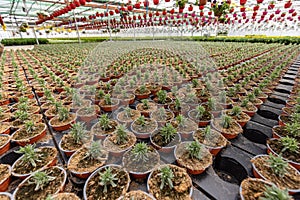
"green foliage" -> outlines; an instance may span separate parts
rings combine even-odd
[[[142,142],[141,143],[137,143],[132,149],[131,152],[134,156],[133,160],[137,161],[138,162],[142,161],[144,162],[148,161],[148,154],[150,150],[150,149],[146,143]]]
[[[87,137],[85,127],[83,123],[79,122],[78,122],[74,124],[73,124],[69,133],[77,144],[81,142],[83,139]]]
[[[146,125],[146,121],[144,116],[142,114],[141,116],[136,119],[138,120],[136,120],[139,125],[144,126]]]
[[[223,115],[221,119],[221,126],[226,129],[228,129],[230,126],[232,122],[232,118],[231,117],[227,115]]]
[[[173,124],[167,123],[165,126],[160,129],[160,133],[162,137],[166,144],[167,143],[168,143],[172,141],[172,140],[175,136],[177,132],[176,128],[175,128],[171,125]]]
[[[299,147],[299,142],[294,138],[287,137],[284,137],[280,138],[280,140],[281,144],[285,147],[282,150],[282,152],[287,151],[287,150],[293,152],[298,153]]]
[[[293,136],[294,137],[298,137],[300,134],[300,123],[295,122],[293,123],[287,123],[284,128],[285,128],[285,130],[289,132],[289,134]]]
[[[25,39],[4,39],[0,42],[5,46],[9,46],[26,45],[35,45],[36,43],[36,39],[34,38],[25,38],[27,39],[23,38]],[[40,44],[47,44],[50,42],[46,39],[40,38],[38,39],[39,43]]]
[[[36,167],[36,162],[40,162],[40,161],[36,152],[34,151],[35,145],[27,145],[23,147],[22,147],[17,151],[15,151],[16,153],[23,154],[23,157],[21,159],[23,163],[29,163],[34,167]]]
[[[31,119],[30,121],[25,122],[25,128],[28,133],[32,133],[36,128],[34,123]]]
[[[194,159],[195,158],[199,160],[202,158],[202,150],[203,146],[197,141],[194,141],[190,143],[186,148],[188,152],[190,158]]]
[[[241,108],[238,106],[234,106],[231,111],[231,115],[235,116],[239,116],[242,112]]]
[[[157,92],[158,102],[163,104],[166,103],[167,96],[167,92],[164,90],[160,90]]]
[[[266,188],[263,194],[264,194],[264,197],[260,197],[259,200],[291,200],[292,198],[289,194],[287,189],[283,190],[279,188],[274,185],[270,186],[266,186]]]
[[[150,108],[149,101],[146,99],[142,99],[141,101],[143,105],[144,110],[145,109],[149,109]]]
[[[160,176],[161,182],[160,189],[162,190],[165,186],[169,186],[169,188],[173,189],[173,183],[172,179],[174,178],[174,174],[172,170],[169,166],[165,166],[160,169],[160,173],[158,175]]]
[[[201,119],[205,113],[206,112],[205,108],[201,105],[200,105],[196,107],[196,114],[197,112],[196,117],[197,119]]]
[[[101,142],[100,140],[98,141],[92,141],[90,145],[87,147],[87,151],[85,157],[87,157],[93,160],[101,160],[103,155],[103,145],[102,147]]]
[[[114,182],[116,181],[116,182],[118,181],[117,174],[113,174],[112,171],[113,170],[109,167],[108,167],[105,172],[101,173],[99,171],[100,178],[100,182],[99,184],[104,187],[103,192],[106,193],[107,193],[107,188],[110,184],[112,187],[116,187],[118,185]]]
[[[104,97],[105,104],[107,105],[111,105],[112,104],[112,100],[110,94],[106,94]]]
[[[285,176],[286,172],[287,174],[287,169],[289,165],[288,162],[287,162],[279,155],[280,156],[275,156],[271,154],[269,154],[269,157],[267,161],[268,165],[275,174],[281,177]]]
[[[107,114],[102,114],[99,119],[99,123],[102,129],[106,131],[107,130],[113,127],[110,126],[110,119],[109,119]]]
[[[49,176],[47,173],[40,171],[37,172],[32,175],[33,182],[29,182],[29,184],[34,184],[35,186],[35,187],[34,191],[43,190],[44,187],[50,182],[56,179],[54,178],[56,177]]]
[[[123,144],[127,142],[128,138],[128,134],[126,130],[126,127],[123,125],[118,125],[116,129],[116,133],[115,131],[116,136],[117,144]]]
[[[60,121],[66,121],[69,117],[69,110],[65,107],[60,107],[59,111],[58,112],[58,116]]]

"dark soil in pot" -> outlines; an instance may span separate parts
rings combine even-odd
[[[288,149],[284,151],[281,151],[285,148],[284,146],[280,140],[281,139],[271,139],[273,140],[268,140],[267,143],[271,148],[272,150],[278,154],[281,154],[285,159],[299,163],[300,163],[300,157],[299,152],[295,152],[291,151]]]
[[[175,134],[172,140],[168,143],[166,143],[163,139],[163,138],[159,133],[158,131],[156,134],[155,132],[152,136],[152,141],[157,145],[161,147],[169,147],[177,145],[180,141],[180,138],[178,134]]]
[[[41,200],[46,199],[49,194],[53,194],[61,190],[62,184],[64,184],[65,178],[65,176],[64,171],[56,167],[52,167],[54,168],[48,168],[42,171],[44,171],[49,176],[55,177],[56,178],[52,181],[51,181],[41,189],[36,191],[35,189],[36,185],[29,182],[33,182],[33,178],[31,177],[26,181],[20,184],[19,189],[16,191],[15,196],[15,200],[24,200],[22,199],[31,200]]]
[[[88,200],[92,200],[96,199],[101,200],[114,200],[118,198],[125,192],[126,192],[128,185],[128,183],[130,180],[127,172],[122,169],[118,167],[112,166],[110,166],[112,173],[112,174],[116,174],[117,181],[115,181],[117,187],[113,187],[110,185],[107,186],[107,191],[108,192],[104,193],[104,186],[100,185],[100,173],[104,173],[105,172],[107,168],[106,167],[102,168],[93,176],[89,179],[85,186],[86,198]]]

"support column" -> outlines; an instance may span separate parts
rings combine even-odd
[[[39,45],[39,43],[36,33],[34,29],[34,27],[32,27],[32,30],[34,34],[36,41],[37,45]]]
[[[79,32],[76,18],[74,9],[73,11],[73,13],[75,24],[76,30],[78,39],[78,43],[81,44],[81,41]]]

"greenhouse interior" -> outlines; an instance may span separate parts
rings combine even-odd
[[[0,0],[0,200],[300,200],[300,0],[83,0]]]

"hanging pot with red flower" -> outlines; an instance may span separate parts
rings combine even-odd
[[[234,11],[234,7],[231,7],[229,11],[231,13],[235,12]]]
[[[127,4],[127,9],[128,11],[132,11],[133,9],[133,7],[130,3],[128,6]]]
[[[275,7],[275,2],[274,1],[270,1],[272,2],[268,5],[268,9],[271,10]]]
[[[286,13],[282,13],[281,16],[281,17],[285,17],[286,15]]]
[[[240,12],[245,12],[246,8],[244,7],[240,7]]]
[[[267,12],[268,13],[266,9],[265,9],[262,14],[265,16],[266,14],[267,16]]]
[[[134,8],[139,9],[140,9],[140,2],[138,1],[134,4]]]
[[[86,4],[86,0],[79,0],[80,5],[85,5]]]
[[[240,0],[240,5],[245,5],[247,1],[248,0]]]
[[[159,0],[153,0],[153,4],[156,5],[158,5],[159,4]]]
[[[259,9],[259,5],[256,5],[253,7],[253,11],[258,11]]]
[[[276,15],[280,14],[281,10],[277,9],[275,12]]]
[[[164,9],[162,12],[162,16],[163,14],[165,16],[167,13],[168,12]]]
[[[293,9],[291,9],[288,11],[290,14],[294,12],[296,10],[292,8]]]
[[[293,13],[292,14],[293,17],[297,16],[297,13],[295,12]]]
[[[75,9],[76,7],[77,6],[73,3],[70,3],[70,5],[71,9]]]
[[[259,4],[263,3],[263,0],[257,0],[257,4]]]
[[[155,16],[159,16],[160,15],[159,11],[156,11],[155,14]]]
[[[145,7],[149,7],[149,2],[150,1],[146,0],[143,2],[144,6]]]
[[[292,6],[292,2],[290,1],[289,1],[285,3],[284,6],[285,9],[290,8]]]
[[[193,6],[191,4],[188,8],[188,11],[191,11],[189,12],[193,11]]]
[[[200,10],[204,10],[204,6],[202,5],[200,6],[199,7]]]
[[[119,9],[115,9],[115,13],[118,14],[120,13]]]
[[[204,12],[202,11],[200,11],[200,15],[201,17],[204,16]]]
[[[212,15],[212,11],[210,11],[209,10],[208,15]]]
[[[152,12],[149,12],[149,16],[151,19],[153,15]]]
[[[114,11],[112,10],[110,10],[109,13],[111,16],[114,15]]]

